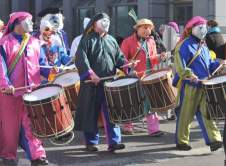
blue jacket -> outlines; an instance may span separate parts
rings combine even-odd
[[[201,45],[201,51],[199,55],[192,63],[189,67],[187,66],[196,53],[200,44],[200,40],[195,37],[191,35],[183,41],[183,42],[177,49],[176,47],[175,56],[175,64],[177,73],[174,79],[174,82],[176,78],[179,74],[179,77],[185,79],[185,78],[190,76],[194,73],[200,80],[208,78],[212,73],[219,65],[219,60],[213,61],[210,56],[209,50],[205,43]],[[185,82],[194,85],[198,85],[186,80]]]

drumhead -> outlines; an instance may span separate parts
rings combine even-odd
[[[223,76],[219,76],[208,80],[203,83],[204,85],[208,85],[219,84],[225,82],[226,82],[226,76],[225,75]]]
[[[110,87],[119,87],[127,85],[130,85],[138,81],[138,78],[122,78],[124,79],[120,79],[112,82],[107,82],[105,85],[105,86]]]
[[[35,90],[30,93],[24,95],[23,98],[26,101],[37,101],[45,99],[58,95],[59,93],[62,89],[61,87],[56,86],[52,86],[50,87],[45,87],[38,89]]]
[[[69,86],[74,84],[79,81],[80,81],[80,78],[78,73],[76,72],[70,72],[57,76],[55,80],[54,81],[55,84],[58,84],[62,86]]]
[[[161,77],[167,74],[169,71],[163,70],[165,71],[160,71],[149,75],[144,78],[143,81],[153,80]]]

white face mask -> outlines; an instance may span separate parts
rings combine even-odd
[[[62,30],[64,25],[63,22],[63,15],[61,14],[54,14],[49,16],[49,21],[53,26],[55,30]]]
[[[101,19],[96,22],[97,28],[104,32],[108,32],[109,30],[110,24],[110,20],[107,18],[103,18]]]
[[[192,28],[192,34],[201,40],[204,39],[207,33],[207,28],[206,24],[201,24],[199,25],[198,25]]]
[[[24,31],[28,33],[33,31],[33,23],[31,19],[29,18],[27,18],[21,22],[21,26],[23,27]]]

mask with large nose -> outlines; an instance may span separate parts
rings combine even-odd
[[[100,31],[105,32],[107,33],[109,30],[110,24],[110,20],[107,18],[103,18],[101,19],[96,22],[96,26]]]
[[[192,34],[201,40],[204,39],[207,33],[207,25],[205,24],[201,24],[199,25],[198,25],[192,28]]]

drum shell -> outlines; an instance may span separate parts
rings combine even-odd
[[[55,137],[62,136],[66,134],[72,130],[74,126],[74,123],[68,103],[63,89],[56,95],[42,100],[36,101],[28,101],[24,100],[24,102],[27,112],[28,110],[28,115],[31,121],[32,129],[35,136],[42,138]],[[63,88],[59,85],[48,84],[50,85],[46,85],[38,87],[37,89],[54,86],[54,88],[55,86]]]
[[[167,71],[169,72],[165,75],[155,79],[149,80],[144,80],[145,76],[143,79],[142,77],[142,84],[146,95],[149,100],[151,106],[151,110],[155,112],[157,111],[162,112],[167,111],[176,107],[176,90],[172,85],[172,80],[170,76],[172,72],[169,70],[159,70],[162,71]],[[151,75],[160,71],[157,71],[150,74]]]
[[[104,86],[105,94],[109,110],[109,114],[110,120],[114,123],[123,123],[134,122],[139,120],[144,117],[144,113],[143,109],[144,109],[143,103],[144,99],[144,95],[142,89],[141,84],[138,78],[137,79],[138,81],[132,84],[118,87],[110,87]],[[130,77],[122,77],[125,78],[132,78]],[[123,78],[118,78],[121,79]]]
[[[204,91],[206,96],[207,106],[207,111],[208,119],[218,120],[225,119],[225,114],[224,110],[226,107],[226,82],[221,82],[223,83],[213,84],[203,84],[202,87]]]
[[[77,107],[78,95],[80,87],[80,81],[78,81],[73,84],[67,86],[61,85],[64,88],[68,103],[69,103],[70,110],[73,112],[76,111]],[[52,82],[55,83],[56,79],[57,79],[61,76],[65,74],[76,72],[78,71],[76,70],[71,70],[73,71],[69,71],[63,72],[57,75],[54,81]]]

